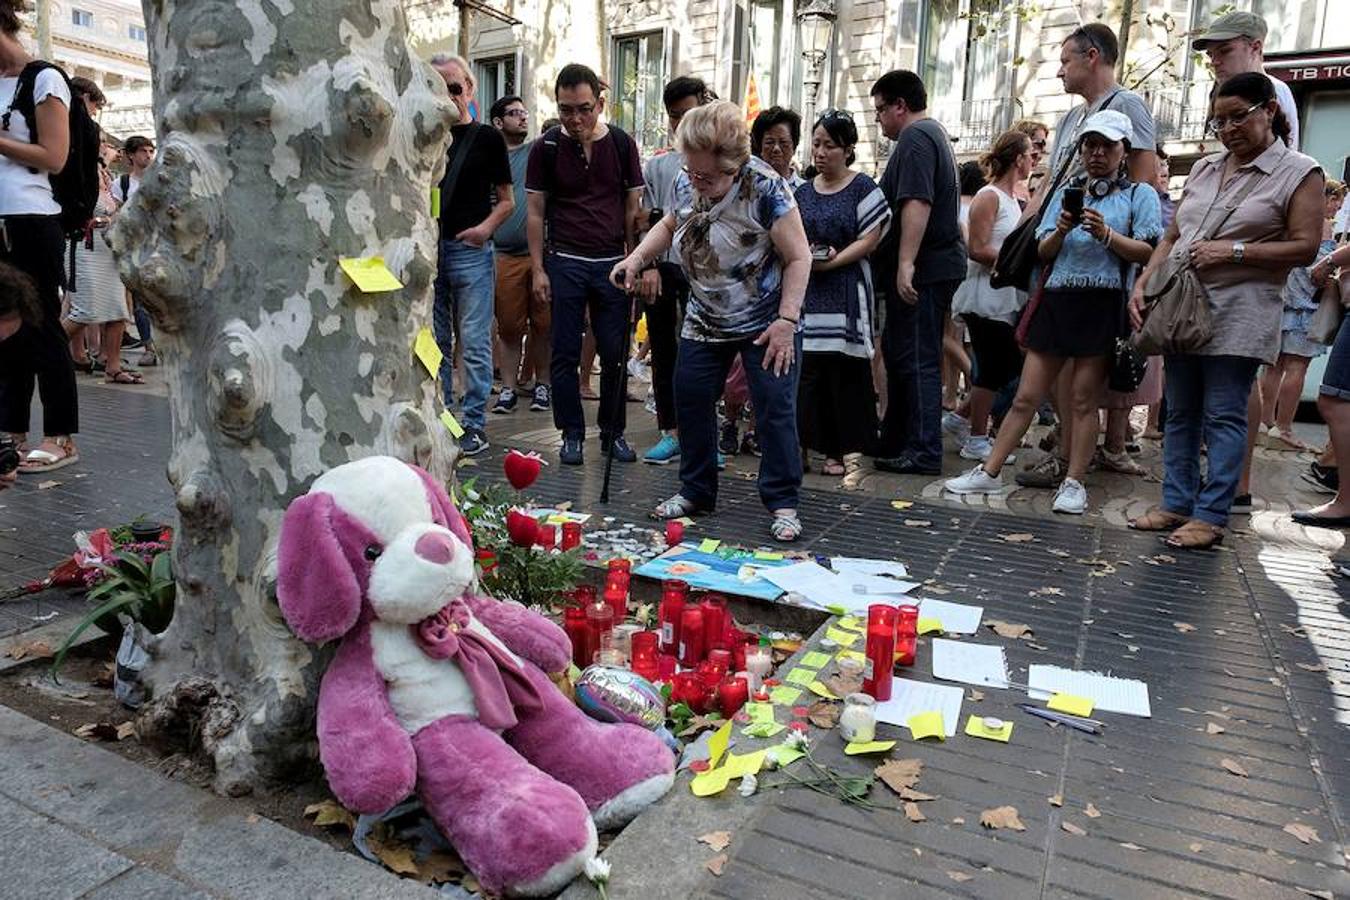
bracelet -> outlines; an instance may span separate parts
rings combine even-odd
[[[1105,237],[1101,242],[1106,249],[1110,250],[1115,233],[1113,229],[1108,226]]]
[[[781,314],[779,314],[777,318],[786,321],[795,326],[799,324],[799,319],[795,319]]]

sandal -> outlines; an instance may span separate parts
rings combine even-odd
[[[678,493],[658,504],[650,514],[651,518],[660,521],[676,519],[702,514],[705,510],[681,494]]]
[[[793,542],[802,534],[802,523],[795,513],[787,513],[775,512],[771,526],[771,531],[774,539],[780,542]]]
[[[1194,550],[1207,550],[1214,549],[1224,541],[1224,530],[1207,522],[1191,519],[1163,540],[1167,546],[1177,549]]]
[[[1188,521],[1185,516],[1165,510],[1159,507],[1154,507],[1142,516],[1128,521],[1128,527],[1134,530],[1145,531],[1162,531],[1175,530]]]
[[[159,358],[156,350],[150,348],[139,358],[138,365],[145,367],[153,367],[159,365]]]
[[[844,465],[840,462],[834,459],[826,457],[821,469],[821,474],[829,476],[840,476],[844,475],[846,470]]]
[[[22,473],[42,473],[52,471],[79,462],[80,457],[72,440],[68,437],[45,439],[43,445],[28,451],[21,462],[19,470]],[[60,455],[43,447],[49,444],[58,448]]]
[[[139,372],[122,369],[115,372],[108,372],[103,383],[108,384],[138,385],[144,384],[144,379]]]
[[[843,475],[841,487],[845,490],[860,490],[866,474],[863,467],[863,455],[859,452],[844,454],[843,459]]]
[[[1099,467],[1117,473],[1138,476],[1147,474],[1147,470],[1131,458],[1126,450],[1116,454],[1099,447],[1096,461]]]
[[[1292,430],[1286,431],[1273,427],[1265,435],[1265,446],[1270,449],[1283,450],[1302,452],[1312,449],[1293,435]]]

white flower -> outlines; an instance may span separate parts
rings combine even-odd
[[[804,752],[810,749],[810,738],[803,732],[794,730],[786,738],[785,743],[789,748]]]
[[[584,869],[585,874],[590,881],[598,885],[606,884],[609,879],[611,871],[611,864],[599,857],[592,857],[586,861]]]
[[[757,791],[757,777],[752,774],[748,774],[742,777],[738,792],[741,797],[750,797]]]

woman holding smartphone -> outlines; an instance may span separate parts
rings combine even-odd
[[[1082,482],[1095,449],[1099,424],[1098,403],[1116,341],[1125,332],[1124,307],[1134,265],[1146,262],[1162,232],[1159,198],[1151,185],[1130,183],[1125,164],[1133,134],[1129,117],[1112,109],[1091,114],[1081,129],[1078,149],[1087,173],[1058,189],[1049,200],[1038,231],[1041,293],[1026,309],[1018,332],[1027,351],[1017,395],[985,463],[944,484],[947,491],[958,494],[992,493],[1003,489],[999,476],[1005,461],[1021,440],[1067,359],[1076,359],[1072,388],[1072,444],[1068,472],[1055,497],[1053,511],[1078,515],[1087,511],[1088,497]]]

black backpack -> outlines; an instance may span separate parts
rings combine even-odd
[[[99,194],[98,160],[100,129],[90,116],[86,107],[72,89],[69,112],[70,134],[69,154],[65,166],[49,176],[54,199],[61,207],[60,221],[63,229],[68,235],[82,234],[93,215]],[[37,60],[27,64],[20,74],[12,105],[0,118],[4,128],[8,130],[12,113],[17,111],[23,115],[28,125],[32,143],[38,143],[35,95],[36,80],[43,70],[52,69],[59,72],[70,89],[70,79],[60,67],[48,62]]]
[[[629,174],[633,157],[637,152],[636,144],[632,137],[616,125],[607,124],[609,131],[614,137],[618,164],[620,169],[620,180],[623,187],[620,198],[621,210],[626,208],[628,190],[634,186],[630,184]],[[553,195],[557,184],[557,160],[559,149],[559,140],[563,132],[562,126],[554,126],[538,138],[543,146],[543,172],[546,194]],[[546,226],[551,222],[551,203],[545,212]]]

